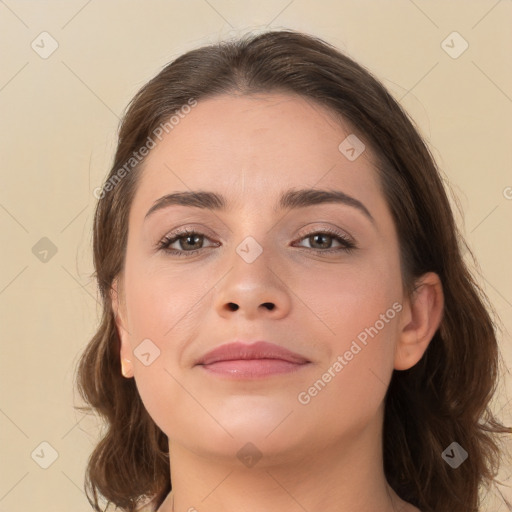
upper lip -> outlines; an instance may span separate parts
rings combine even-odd
[[[205,365],[214,363],[219,361],[236,360],[265,359],[277,359],[299,364],[310,362],[306,358],[283,347],[266,341],[257,341],[249,344],[239,341],[224,344],[217,347],[203,355],[196,363],[198,365]]]

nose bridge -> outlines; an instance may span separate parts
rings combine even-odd
[[[238,244],[233,247],[233,252],[228,259],[229,271],[216,288],[218,291],[216,299],[216,307],[219,314],[224,315],[229,312],[238,311],[247,317],[253,317],[264,312],[272,312],[273,317],[286,314],[290,306],[290,295],[284,277],[279,276],[281,265],[276,264],[276,251],[266,244],[265,248],[253,235],[245,235]],[[264,236],[260,234],[260,239]]]

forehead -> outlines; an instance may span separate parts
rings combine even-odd
[[[313,101],[296,95],[280,93],[246,96],[224,95],[199,101],[152,149],[142,167],[142,175],[134,201],[134,209],[140,206],[149,207],[153,201],[165,194],[174,191],[201,190],[216,191],[227,196],[234,207],[243,207],[249,203],[258,206],[272,200],[272,207],[282,189],[291,187],[304,188],[335,188],[358,197],[361,201],[370,201],[379,191],[371,153],[368,147],[356,160],[351,161],[340,151],[339,146],[352,132],[351,127],[327,109]]]

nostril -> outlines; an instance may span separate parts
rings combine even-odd
[[[229,303],[228,306],[229,307],[231,311],[236,311],[238,309],[238,305],[237,305],[234,303]]]
[[[264,306],[268,308],[266,309],[273,310],[275,306],[273,303],[263,303],[263,307]]]

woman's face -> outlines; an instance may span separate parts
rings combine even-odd
[[[125,265],[119,290],[121,297],[118,325],[122,343],[121,355],[131,360],[137,387],[148,412],[174,445],[208,457],[232,458],[252,449],[267,456],[300,457],[333,443],[350,444],[368,428],[377,433],[386,391],[393,370],[396,345],[401,327],[403,295],[397,235],[371,159],[370,147],[363,148],[347,126],[341,126],[320,105],[290,94],[266,94],[247,96],[222,96],[200,101],[148,154],[131,208]],[[209,366],[196,363],[210,350],[236,340],[249,344],[261,339],[292,351],[308,362],[304,364],[255,361],[217,363]],[[211,200],[204,208],[160,200],[168,194],[200,192],[222,196],[223,208]],[[166,237],[171,240],[183,228],[197,234],[172,241],[167,249],[157,247]],[[319,190],[338,194],[338,200],[325,200]],[[259,374],[265,367],[272,373]]]

